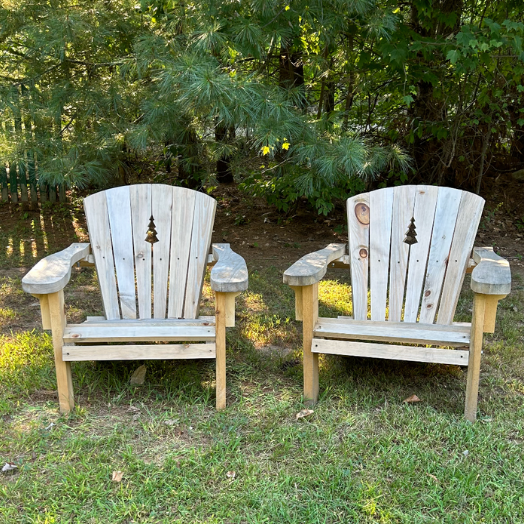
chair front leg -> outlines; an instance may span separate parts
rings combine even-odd
[[[228,293],[220,292],[215,292],[216,324],[216,410],[222,410],[226,408],[226,333],[227,305],[227,297]]]
[[[302,287],[301,295],[302,301],[302,306],[301,310],[303,323],[303,359],[304,381],[304,398],[306,402],[313,404],[317,402],[319,391],[319,373],[318,354],[311,352],[314,327],[318,318],[318,283],[311,285]]]
[[[66,324],[66,320],[64,298],[64,293],[61,289],[60,291],[47,295],[47,301],[49,309],[49,317],[52,334],[57,382],[58,394],[60,410],[63,413],[69,413],[74,407],[74,397],[70,362],[65,362],[62,358],[63,336]]]

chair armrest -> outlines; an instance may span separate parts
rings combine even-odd
[[[32,294],[43,295],[54,293],[63,289],[70,279],[72,265],[78,261],[88,256],[90,252],[90,243],[73,243],[71,246],[59,252],[46,257],[38,262],[22,279],[22,286],[25,291]]]
[[[211,277],[210,281],[211,287],[214,291],[227,293],[232,292],[240,292],[246,290],[248,286],[248,273],[245,261],[241,256],[231,250],[230,244],[213,244],[212,249],[213,255],[216,262],[211,271]]]
[[[323,249],[304,256],[284,272],[283,282],[291,286],[307,286],[319,282],[325,274],[329,263],[341,257],[345,254],[346,245],[333,243]]]
[[[471,289],[476,293],[491,295],[508,295],[511,289],[511,274],[508,261],[497,255],[493,252],[493,248],[489,247],[474,248],[473,253],[473,259],[477,264],[472,273],[471,280]]]

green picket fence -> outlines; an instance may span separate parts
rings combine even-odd
[[[36,168],[34,160],[29,159],[27,162],[11,163],[0,163],[0,175],[1,201],[13,203],[26,202],[36,203],[39,202],[63,202],[66,200],[65,189],[64,185],[51,185],[39,182]]]

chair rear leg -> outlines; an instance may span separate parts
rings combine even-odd
[[[304,380],[304,398],[307,403],[316,403],[318,399],[319,389],[319,373],[318,354],[311,352],[314,326],[318,318],[318,283],[308,286],[302,287],[302,308],[303,330],[303,358]]]
[[[220,292],[215,292],[216,324],[216,410],[222,410],[226,408],[226,321],[226,293]]]
[[[66,320],[63,290],[48,295],[49,313],[51,325],[57,381],[59,404],[61,413],[69,413],[74,407],[74,397],[70,362],[66,362],[62,360],[63,335],[66,323]]]
[[[465,408],[465,418],[472,422],[476,421],[480,370],[481,355],[483,340],[484,321],[486,304],[485,295],[475,294],[474,296],[473,315],[469,355],[467,382]]]

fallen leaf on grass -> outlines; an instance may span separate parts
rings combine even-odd
[[[296,416],[296,420],[307,417],[314,413],[314,410],[308,409],[304,409],[297,413]]]
[[[164,421],[164,424],[168,426],[172,426],[176,425],[178,421],[173,419],[168,419]]]
[[[15,470],[18,467],[13,463],[11,463],[7,462],[2,468],[2,472],[6,472]]]
[[[228,471],[226,474],[227,478],[234,479],[235,479],[236,475],[236,472],[234,471]]]
[[[412,403],[421,402],[421,401],[417,395],[411,395],[411,396],[407,398],[402,402],[407,403]]]
[[[435,475],[431,474],[428,473],[427,475],[434,480],[434,481],[439,482],[438,478]]]
[[[136,386],[143,385],[145,381],[145,377],[147,369],[145,365],[142,365],[136,369],[130,379],[130,385],[134,385]]]
[[[127,410],[127,412],[134,413],[140,412],[140,408],[131,405]]]
[[[112,481],[118,483],[122,481],[123,476],[123,472],[121,471],[113,471],[112,477]]]

